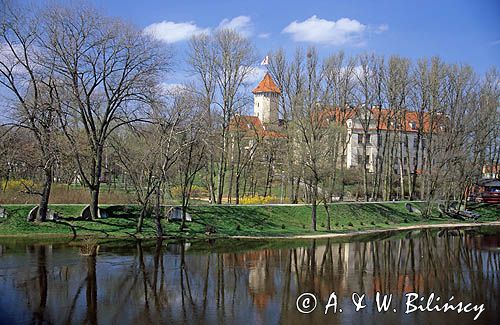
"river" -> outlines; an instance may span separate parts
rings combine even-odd
[[[440,324],[494,324],[500,322],[500,227],[477,227],[457,230],[422,230],[385,233],[339,239],[305,240],[216,240],[186,242],[119,240],[90,241],[11,239],[0,239],[0,324],[83,324],[364,324]],[[377,308],[384,297],[391,300],[386,311]],[[445,302],[455,306],[455,310],[436,311]],[[469,307],[458,312],[458,302]],[[433,301],[425,308],[432,293]],[[423,305],[418,310],[417,302]]]

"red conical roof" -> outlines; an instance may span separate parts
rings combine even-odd
[[[267,71],[263,79],[258,85],[252,92],[252,93],[256,94],[257,93],[267,92],[271,92],[280,94],[281,92],[279,88],[277,87],[272,78],[268,72]]]

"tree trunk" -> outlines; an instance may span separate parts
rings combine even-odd
[[[364,137],[363,142],[362,150],[363,154],[363,160],[362,158],[363,164],[362,168],[363,182],[363,189],[364,201],[367,202],[369,194],[368,193],[368,179],[367,166],[368,162],[367,155],[367,134],[366,130],[363,134]]]
[[[271,154],[269,156],[267,169],[266,180],[264,195],[264,197],[271,196],[272,196],[271,190],[273,177],[272,172],[273,162],[273,158]]]
[[[237,205],[239,204],[240,194],[240,173],[238,173],[236,174],[235,187],[235,204]]]
[[[331,220],[330,211],[328,205],[328,204],[325,199],[324,203],[324,207],[326,212],[327,218],[327,230],[331,230]]]
[[[51,167],[47,167],[44,171],[45,171],[45,179],[41,197],[40,199],[40,203],[37,215],[37,221],[42,222],[46,221],[47,214],[50,195],[52,182],[53,178],[52,177],[52,169]]]
[[[161,223],[161,204],[160,206],[161,200],[161,195],[160,184],[158,184],[156,190],[156,194],[155,215],[156,236],[158,239],[163,237],[163,229]]]
[[[232,203],[232,193],[233,189],[234,173],[234,163],[232,163],[230,167],[231,168],[230,179],[228,186],[227,201],[228,203]]]
[[[91,196],[90,210],[91,214],[91,220],[94,220],[98,218],[98,209],[100,189],[101,182],[102,166],[102,162],[103,148],[99,147],[95,153],[96,154],[95,159],[94,171],[92,177]]]
[[[343,201],[344,197],[345,187],[345,165],[344,167],[345,161],[345,155],[342,155],[341,159],[340,174],[340,186],[339,201]]]
[[[297,204],[298,202],[300,186],[301,179],[299,176],[295,185],[295,191],[293,201],[292,203]]]
[[[420,129],[417,133],[416,138],[414,149],[415,153],[415,157],[413,167],[413,174],[411,175],[412,179],[411,183],[412,187],[411,191],[410,200],[415,200],[416,198],[416,186],[418,170],[418,166],[420,141],[421,136],[420,133]]]
[[[224,189],[225,178],[227,169],[227,161],[226,157],[228,144],[227,143],[227,137],[224,131],[223,138],[223,150],[222,150],[219,162],[218,182],[217,195],[217,204],[222,204],[223,193]]]
[[[317,208],[318,188],[318,182],[317,178],[314,182],[312,192],[312,201],[311,199],[312,207],[312,230],[315,231],[317,230]]]
[[[183,231],[185,229],[186,221],[186,217],[187,207],[183,198],[182,211],[182,220],[180,228],[180,231]]]
[[[147,208],[147,203],[144,203],[142,208],[140,214],[137,225],[136,230],[137,234],[138,233],[142,232],[143,222],[146,214]]]
[[[99,193],[100,187],[98,186],[96,187],[94,187],[90,192],[91,196],[90,211],[91,213],[90,220],[94,220],[98,218],[98,209]]]
[[[208,170],[209,190],[209,199],[210,203],[214,204],[216,201],[216,194],[215,189],[214,174],[213,157],[214,156],[210,155],[210,160]]]

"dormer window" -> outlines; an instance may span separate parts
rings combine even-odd
[[[412,130],[416,130],[417,129],[417,125],[415,121],[410,121],[412,122],[409,122],[410,127]]]

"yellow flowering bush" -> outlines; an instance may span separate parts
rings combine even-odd
[[[14,180],[9,180],[8,183],[5,179],[0,182],[1,189],[2,189],[6,191],[19,191],[24,190],[26,189],[25,185],[26,186],[30,188],[34,187],[36,185],[32,180],[22,179],[12,179]]]
[[[200,197],[206,195],[207,195],[208,192],[206,188],[200,186],[194,185],[193,185],[191,189],[191,197]],[[182,196],[182,187],[180,186],[174,186],[170,188],[170,192],[173,198],[181,198]]]
[[[264,197],[264,196],[257,195],[255,196],[244,196],[239,200],[240,204],[266,204],[277,203],[281,203],[279,198],[275,196],[268,196]],[[287,203],[287,199],[284,199],[283,203]]]

